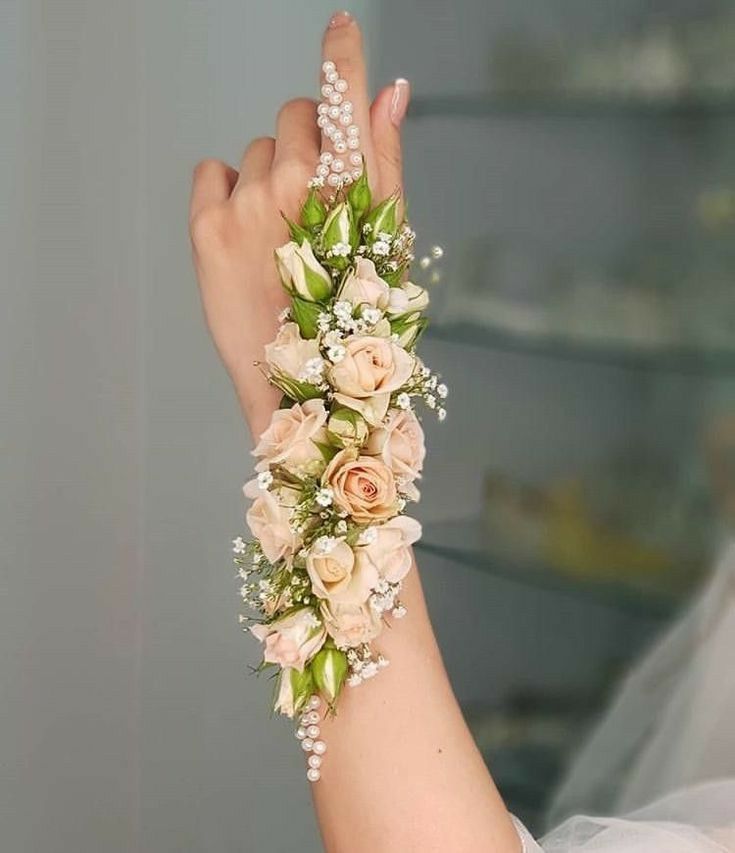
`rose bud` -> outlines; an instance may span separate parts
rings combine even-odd
[[[395,236],[397,229],[397,206],[399,197],[396,192],[375,207],[366,217],[365,224],[370,225],[370,230],[369,237],[371,241],[378,239],[378,235],[382,232]]]
[[[319,263],[314,255],[310,244],[305,239],[300,246],[292,241],[275,250],[276,261],[284,288],[291,294],[311,302],[324,300],[330,296],[333,286],[331,276]]]
[[[308,228],[314,229],[320,227],[324,222],[326,218],[326,209],[316,191],[312,189],[309,194],[301,209],[301,222]]]
[[[368,437],[369,429],[365,419],[357,412],[348,408],[339,408],[330,416],[327,426],[328,431],[339,444],[344,447],[353,446],[361,447]]]
[[[311,666],[314,683],[319,691],[325,698],[330,705],[334,703],[342,688],[347,674],[348,666],[345,653],[333,647],[325,646],[315,657]]]

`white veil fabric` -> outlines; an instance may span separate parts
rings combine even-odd
[[[581,751],[555,796],[550,813],[553,823],[575,814],[541,840],[545,853],[621,851],[627,853],[677,853],[681,851],[735,851],[735,542],[724,549],[713,573],[699,597],[623,681],[615,700]],[[528,838],[525,843],[529,851],[540,849]],[[585,816],[597,814],[626,815],[606,818]]]

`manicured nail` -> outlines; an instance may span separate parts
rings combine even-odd
[[[335,13],[331,18],[328,25],[329,30],[347,26],[354,20],[352,16],[349,12],[343,10]]]
[[[404,117],[408,106],[410,95],[410,84],[405,78],[397,78],[394,83],[389,112],[392,123],[398,128]]]

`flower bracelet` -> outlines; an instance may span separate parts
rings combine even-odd
[[[260,670],[275,674],[274,710],[297,720],[296,735],[308,757],[307,779],[318,782],[326,745],[319,727],[325,713],[334,713],[343,685],[357,686],[389,664],[376,643],[386,623],[407,613],[400,599],[401,585],[412,564],[411,545],[421,537],[420,523],[404,514],[408,502],[420,498],[417,488],[425,453],[423,432],[413,406],[418,397],[443,420],[446,386],[416,357],[416,345],[426,323],[427,292],[405,278],[413,256],[414,233],[406,222],[398,222],[398,193],[373,206],[346,83],[327,60],[317,121],[326,142],[298,222],[288,222],[291,240],[274,252],[280,275],[290,299],[275,340],[265,347],[264,374],[284,395],[254,450],[257,476],[243,488],[252,503],[245,518],[254,539],[236,538],[233,543],[242,599],[255,615],[240,615],[240,621],[265,647]]]

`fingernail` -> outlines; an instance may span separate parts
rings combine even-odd
[[[353,21],[352,15],[348,12],[343,10],[335,13],[331,18],[328,25],[329,30],[347,26]]]
[[[397,78],[394,83],[389,112],[392,123],[398,128],[404,117],[408,106],[410,95],[410,84],[405,78]]]

